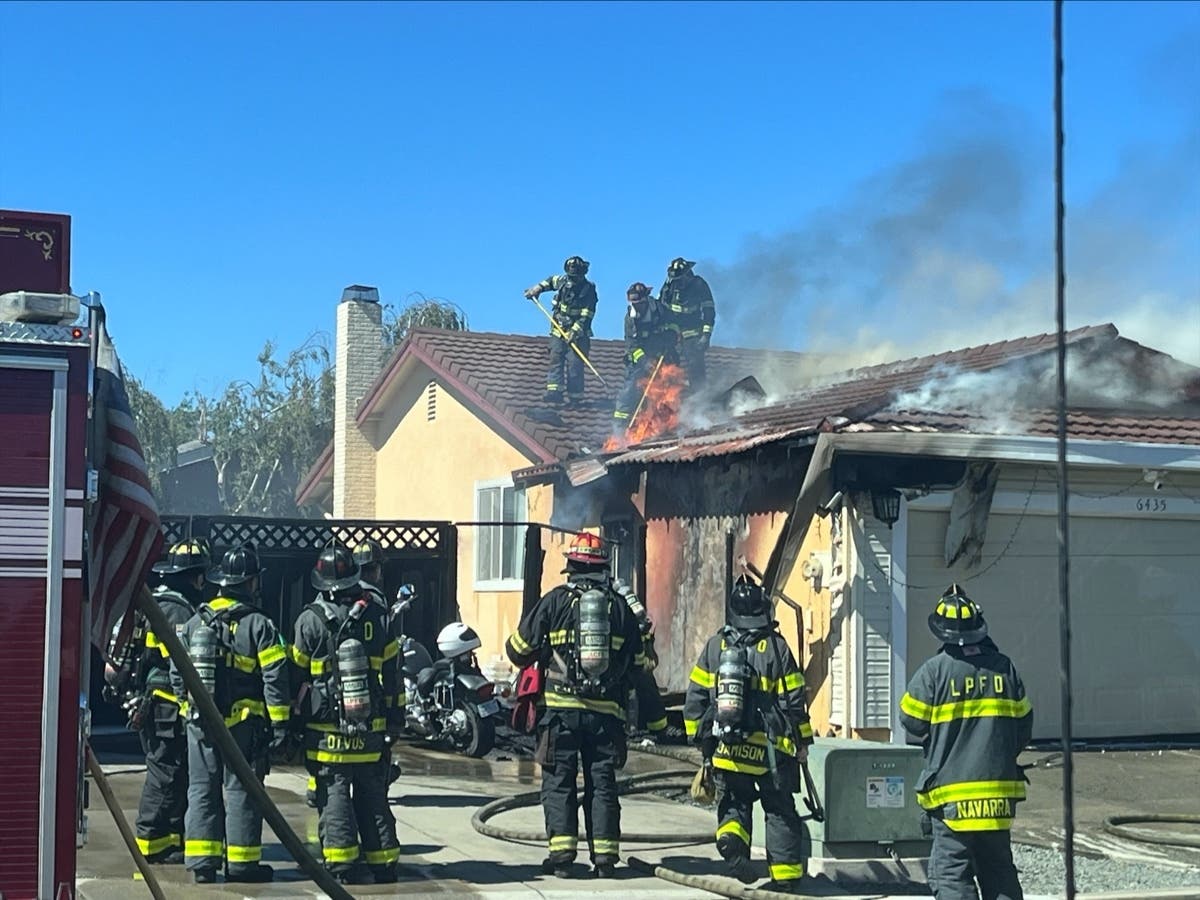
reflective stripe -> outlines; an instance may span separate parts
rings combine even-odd
[[[375,850],[369,850],[365,852],[365,856],[366,862],[370,865],[383,865],[392,863],[398,860],[400,856],[400,847]]]
[[[159,689],[152,689],[152,696],[155,698],[178,705],[180,702],[178,697],[166,691]]]
[[[369,663],[371,670],[378,672],[382,670],[384,659],[385,658],[373,656],[369,658]]]
[[[232,704],[230,714],[225,717],[226,726],[230,726],[243,721],[253,715],[265,718],[267,714],[265,705],[262,701],[245,699],[236,701]]]
[[[381,757],[381,752],[353,753],[340,753],[321,750],[306,750],[306,758],[313,761],[329,763],[344,763],[348,764],[377,762]]]
[[[630,413],[623,411],[619,410],[614,410],[613,417],[619,419],[630,419]]]
[[[640,348],[636,348],[631,354],[631,358],[634,363],[636,363],[642,359],[645,355],[645,352]]]
[[[746,774],[755,775],[763,775],[767,773],[768,769],[764,766],[738,762],[726,758],[714,756],[713,761],[714,768]]]
[[[227,609],[232,608],[238,605],[238,601],[231,598],[217,597],[207,604],[215,613]]]
[[[716,831],[716,838],[718,839],[727,834],[731,834],[739,838],[748,848],[751,843],[751,836],[749,831],[736,820],[731,820],[720,825]]]
[[[647,729],[652,732],[655,731],[660,731],[666,728],[668,721],[666,716],[662,717],[662,718],[647,722]]]
[[[136,842],[139,849],[144,856],[154,855],[170,849],[182,847],[182,836],[178,834],[169,834],[161,837],[148,839],[137,837]]]
[[[801,738],[806,739],[812,739],[814,736],[814,732],[810,722],[805,722],[800,725],[798,730]]]
[[[699,720],[684,719],[684,727],[686,736],[692,737],[698,732]]]
[[[312,659],[310,670],[312,675],[315,676],[323,674],[325,669],[326,659],[323,658],[319,659]]]
[[[284,705],[280,706],[267,706],[268,715],[271,721],[277,723],[281,723],[290,721],[291,709],[289,705]]]
[[[769,873],[771,878],[777,881],[795,880],[803,877],[804,872],[804,868],[802,864],[781,864],[769,864]]]
[[[304,653],[297,647],[294,644],[290,649],[292,661],[298,666],[304,669],[309,669],[312,661],[310,656]]]
[[[147,631],[145,634],[145,645],[148,650],[153,649],[158,649],[163,658],[168,658],[168,651],[166,645],[160,642],[153,631]]]
[[[516,652],[521,655],[528,654],[533,648],[523,639],[519,633],[515,632],[507,639]]]
[[[619,650],[623,645],[625,641],[624,636],[618,635],[611,635],[610,641],[612,648]]]
[[[326,862],[331,863],[340,863],[353,862],[357,860],[360,854],[360,850],[358,845],[347,847],[331,847],[327,846],[323,847],[323,855]]]
[[[976,782],[961,782],[937,787],[927,792],[917,792],[917,798],[920,805],[928,809],[959,801],[991,799],[996,798],[1023,799],[1027,796],[1024,781],[978,781]]]
[[[385,646],[382,657],[385,662],[397,656],[399,652],[398,642],[396,640],[392,640]]]
[[[591,841],[592,847],[592,851],[597,854],[619,854],[619,841],[615,839],[602,839],[596,838]]]
[[[698,685],[702,687],[712,689],[716,683],[716,677],[715,673],[708,672],[702,669],[699,666],[695,666],[690,675],[690,680]]]
[[[981,698],[937,705],[932,708],[930,721],[934,724],[946,723],[958,719],[992,717],[1022,718],[1031,712],[1031,705],[1027,698],[1016,700],[1001,698]]]
[[[902,712],[914,718],[922,720],[927,722],[931,720],[933,707],[932,706],[917,699],[907,692],[903,696],[899,705]]]
[[[262,845],[248,846],[228,845],[226,849],[227,858],[228,862],[233,863],[258,862],[262,857]]]
[[[260,666],[264,668],[287,658],[287,650],[282,646],[276,644],[264,650],[259,651],[257,655],[257,659]]]
[[[797,690],[805,685],[805,680],[802,673],[798,671],[787,675],[783,679],[783,690],[788,691]]]
[[[258,662],[257,658],[244,656],[236,653],[231,653],[232,663],[237,669],[246,673],[252,673],[258,668]]]
[[[988,819],[943,819],[944,824],[951,830],[957,832],[989,831],[1010,830],[1012,818],[990,818]]]
[[[548,845],[551,852],[567,850],[575,850],[577,847],[577,836],[573,835],[559,835],[549,837]]]
[[[306,789],[309,791],[315,791],[317,787],[317,781],[315,776],[311,775],[307,778]]]
[[[185,841],[185,855],[189,857],[222,857],[224,852],[224,843],[220,840],[195,840],[189,839]]]
[[[609,715],[624,721],[625,717],[624,710],[614,701],[584,698],[573,695],[557,693],[551,686],[544,696],[546,707],[551,708],[584,709],[602,714]]]
[[[568,632],[565,628],[561,630],[557,630],[549,633],[548,638],[551,645],[560,645],[568,642]]]

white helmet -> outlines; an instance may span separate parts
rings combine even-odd
[[[461,622],[452,622],[441,630],[436,639],[437,647],[444,657],[453,660],[481,647],[481,641],[475,630]]]

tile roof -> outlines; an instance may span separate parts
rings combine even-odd
[[[898,397],[921,398],[915,392],[944,376],[995,371],[1028,363],[1052,363],[1056,340],[1051,333],[852,370],[820,378],[822,383],[741,414],[721,425],[695,429],[646,442],[605,459],[606,466],[660,462],[679,462],[743,452],[771,442],[864,423],[855,430],[896,428],[905,430],[997,432],[997,419],[950,407],[897,411],[890,409]],[[1174,417],[1127,410],[1074,412],[1070,419],[1073,437],[1187,444],[1195,441],[1200,415]],[[1108,360],[1114,341],[1129,351],[1130,366],[1145,371],[1147,355],[1171,359],[1120,337],[1115,326],[1108,324],[1077,329],[1066,334],[1069,350],[1087,353],[1092,348],[1103,349]],[[1057,422],[1052,412],[1008,412],[1000,430],[1013,429],[1028,435],[1054,435]]]

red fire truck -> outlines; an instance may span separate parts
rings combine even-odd
[[[80,304],[69,288],[69,217],[0,210],[0,723],[4,729],[0,773],[0,897],[69,900],[75,896],[75,853],[84,836],[82,755],[87,716],[88,621],[85,613],[84,522],[89,489],[87,455],[92,329],[78,322]]]

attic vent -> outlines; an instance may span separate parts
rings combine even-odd
[[[426,405],[427,421],[435,421],[437,412],[437,383],[432,381],[427,385],[426,394]]]

